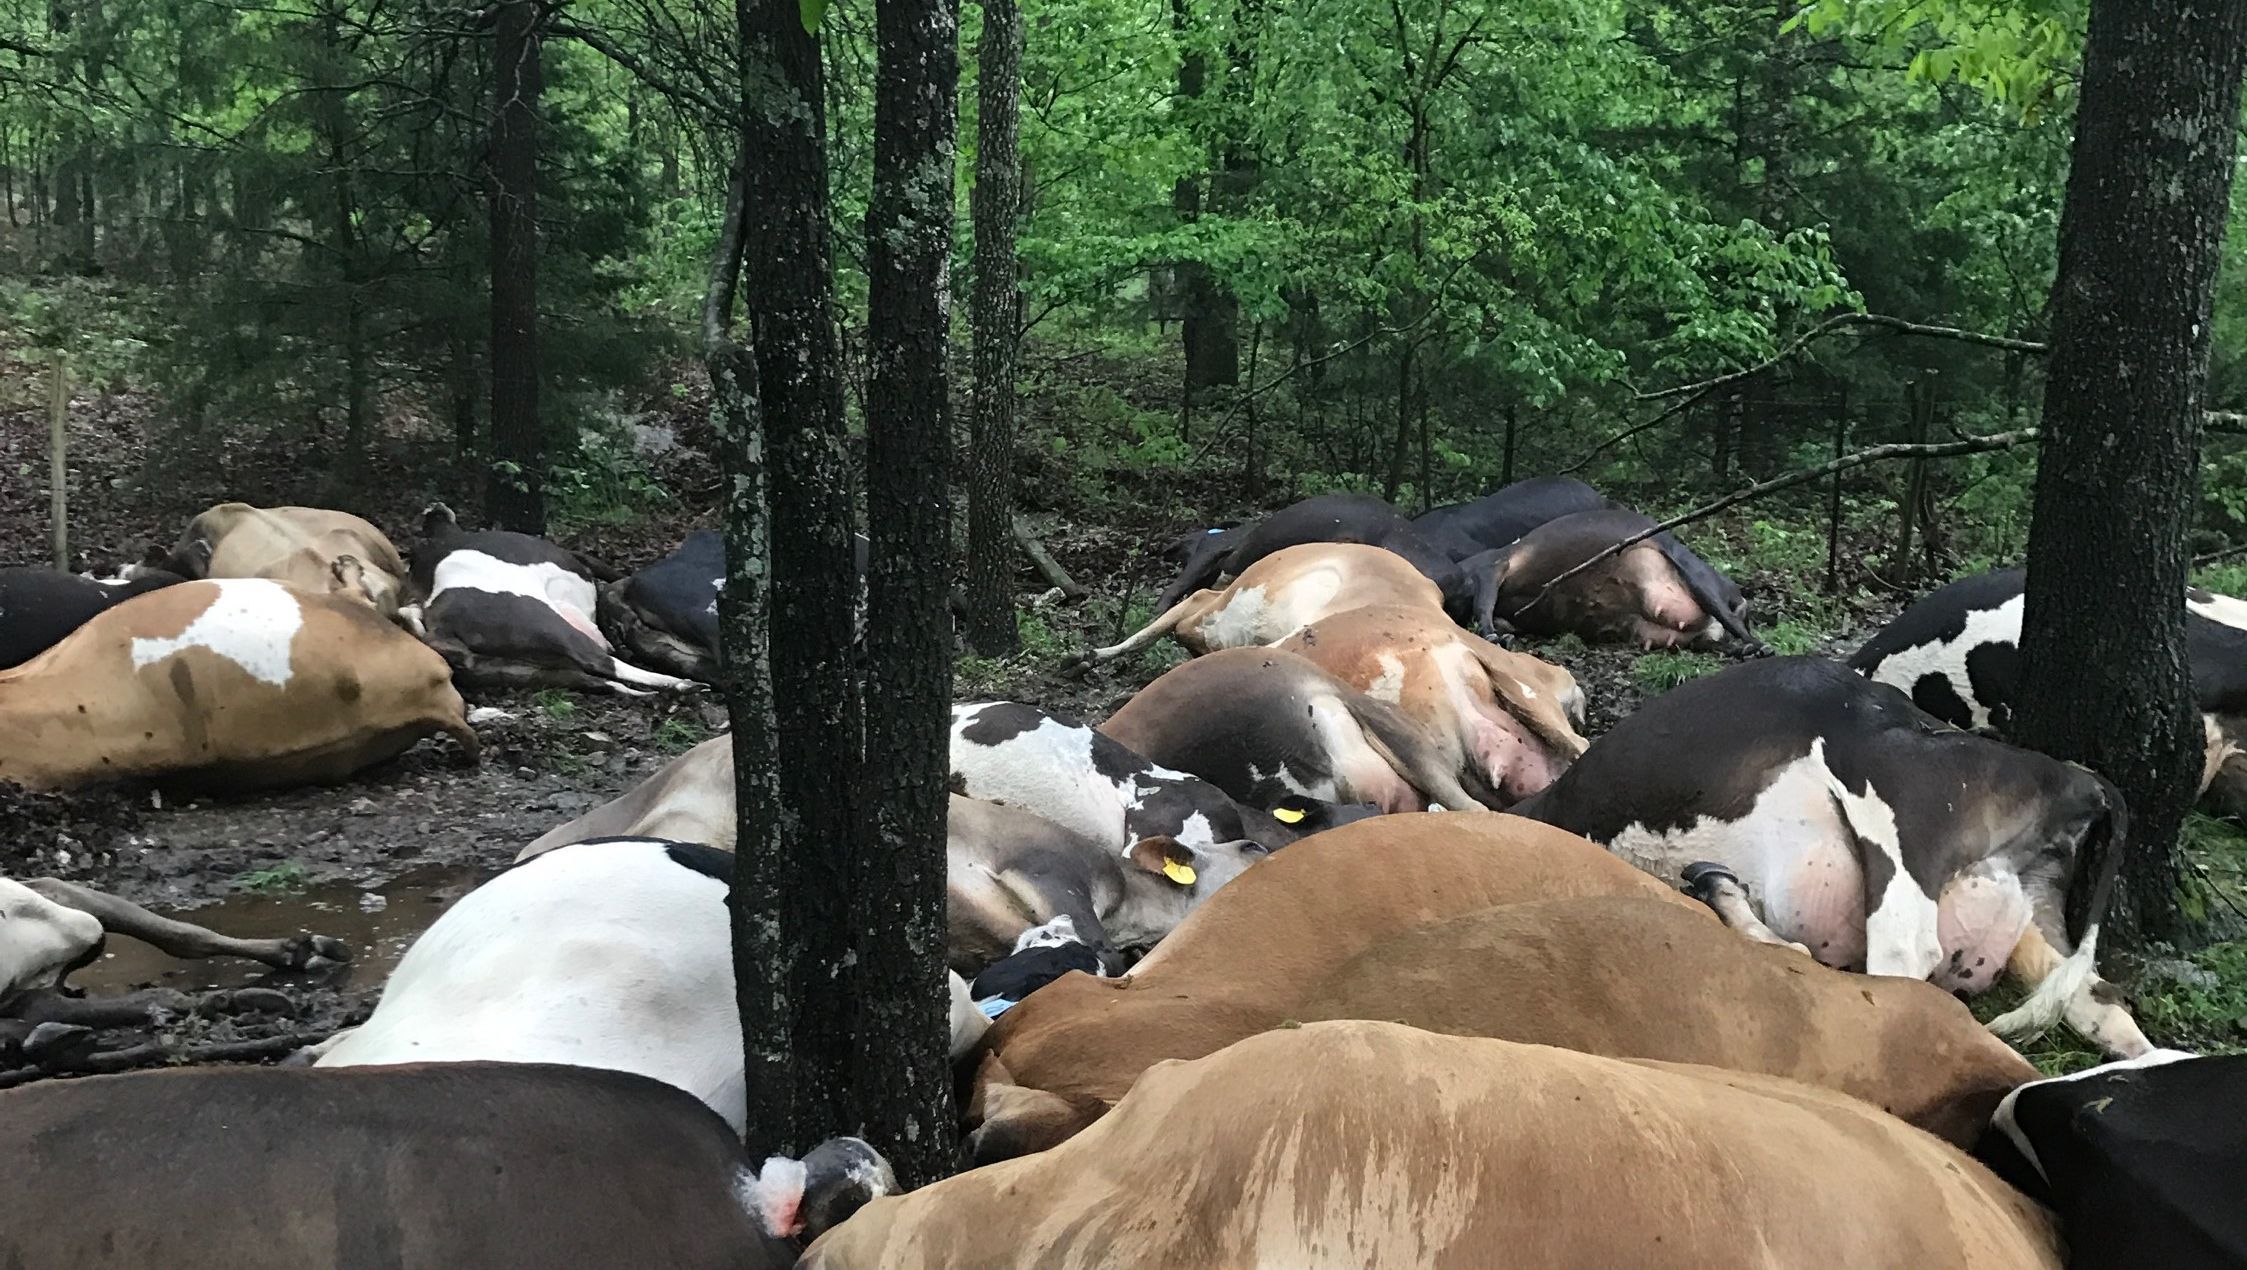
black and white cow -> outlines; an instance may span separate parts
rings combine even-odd
[[[661,560],[602,588],[600,614],[602,627],[635,656],[659,670],[708,683],[717,682],[719,650],[718,602],[725,581],[725,558],[722,534],[712,530],[697,530]],[[854,534],[854,562],[861,578],[866,573],[870,543],[863,534]]]
[[[970,993],[978,1008],[989,1018],[995,1019],[1039,989],[1074,970],[1102,978],[1108,973],[1098,953],[1080,939],[1071,919],[1063,915],[1046,924],[1024,932],[1016,941],[1015,951],[980,971],[971,984]]]
[[[2021,1086],[2004,1098],[1974,1153],[2005,1179],[2060,1218],[2072,1270],[2233,1270],[2247,1259],[2247,1079],[2247,1055],[2196,1057],[2173,1050],[2156,1050],[2139,1057]]]
[[[1292,796],[1276,801],[1270,811],[1239,803],[1207,780],[1155,764],[1099,731],[1027,704],[1005,701],[955,705],[951,733],[951,784],[955,794],[1023,808],[1126,855],[1146,839],[1169,840],[1193,852],[1248,841],[1272,851],[1310,833],[1376,813],[1377,808]]]
[[[496,688],[555,686],[605,690],[643,696],[647,690],[688,691],[701,687],[689,680],[648,671],[619,660],[595,622],[598,600],[594,570],[581,556],[534,537],[506,531],[463,532],[450,508],[438,503],[424,513],[424,540],[412,551],[412,578],[425,603],[403,610],[400,617],[445,656],[460,684]]]
[[[2001,737],[2008,734],[2020,671],[2018,649],[2024,602],[2025,571],[2016,567],[1960,578],[1925,595],[1872,637],[1849,659],[1851,669],[1906,692],[1921,709],[1951,725]],[[2247,809],[2247,647],[2247,603],[2195,587],[2185,595],[2188,657],[2207,739],[2201,787],[2205,795],[2221,779],[2214,796],[2228,810]]]
[[[639,1073],[685,1090],[709,1105],[739,1134],[746,1122],[746,1076],[735,994],[728,906],[734,856],[713,848],[654,839],[595,840],[555,850],[517,864],[459,899],[406,951],[368,1022],[307,1052],[321,1068],[427,1062],[565,1063]],[[965,983],[954,982],[956,1025],[966,1000]],[[984,1018],[969,1005],[967,1023],[978,1035]]]
[[[1980,992],[2003,970],[2035,988],[2025,1005],[1991,1024],[2002,1035],[2024,1035],[2064,1021],[2108,1052],[2128,1057],[2151,1048],[2113,989],[2097,976],[2093,962],[2098,926],[2126,840],[2127,815],[2114,787],[2085,769],[1943,725],[1915,708],[1901,693],[1822,658],[1783,657],[1735,666],[1687,683],[1645,705],[1597,741],[1548,789],[1511,810],[1590,838],[1647,872],[1691,885],[1729,922],[1758,938],[1799,945],[1826,965],[1931,980],[1953,991]]]
[[[49,649],[97,615],[125,599],[188,580],[175,573],[138,567],[125,577],[107,580],[40,567],[0,567],[0,671],[20,665]]]

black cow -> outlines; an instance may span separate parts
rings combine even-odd
[[[643,569],[601,589],[599,617],[604,630],[641,660],[658,670],[707,683],[716,683],[719,665],[718,603],[725,576],[725,555],[721,533],[711,530],[693,531],[673,552]],[[870,543],[864,534],[854,534],[854,562],[861,578],[866,573]]]
[[[650,689],[685,691],[701,687],[689,680],[648,671],[621,661],[595,623],[598,571],[586,558],[535,537],[506,531],[463,532],[450,508],[438,503],[424,513],[424,539],[412,552],[412,579],[426,603],[401,611],[401,618],[447,658],[461,684],[479,687],[559,686],[608,690],[624,695],[643,695]]]
[[[1511,810],[1590,838],[1657,877],[1688,882],[1730,922],[1757,938],[1800,946],[1827,965],[1932,980],[1953,991],[1984,991],[2001,970],[2035,987],[2029,1002],[1991,1025],[2003,1035],[2033,1032],[2060,1020],[2121,1057],[2143,1053],[2151,1046],[2094,968],[2097,927],[2126,838],[2127,814],[2114,787],[2088,770],[1938,723],[1897,691],[1823,658],[1782,657],[1737,665],[1686,684],[1643,706],[1598,740],[1548,789]],[[1741,900],[1738,882],[1761,903],[1760,916]]]
[[[2064,1227],[2070,1270],[2235,1270],[2247,1262],[2247,1119],[2247,1055],[2197,1057],[2161,1049],[2131,1060],[2021,1086],[2004,1099],[1974,1152],[2005,1180],[2054,1211]]]
[[[0,670],[26,663],[60,641],[95,616],[124,599],[188,580],[173,572],[135,567],[126,578],[100,579],[39,567],[0,567]]]
[[[1620,506],[1585,483],[1569,476],[1527,478],[1471,501],[1435,508],[1415,519],[1413,524],[1436,541],[1464,541],[1472,546],[1460,559],[1486,550],[1506,546],[1542,524],[1576,512],[1611,509]]]
[[[1228,574],[1235,575],[1267,555],[1287,547],[1320,542],[1357,543],[1385,548],[1405,558],[1441,589],[1448,600],[1463,606],[1471,599],[1450,547],[1432,541],[1386,501],[1365,494],[1327,494],[1304,500],[1270,514],[1251,525],[1209,532],[1193,545],[1179,575],[1157,600],[1156,612],[1166,612],[1187,595]]]

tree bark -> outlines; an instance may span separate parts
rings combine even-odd
[[[542,83],[537,0],[499,0],[495,23],[495,90],[489,185],[491,252],[490,447],[492,460],[486,487],[487,514],[498,527],[533,534],[545,532],[545,435],[539,410],[540,378],[537,320],[537,113]]]
[[[1021,312],[1017,239],[1021,205],[1021,171],[1018,140],[1023,24],[1017,0],[982,0],[983,25],[978,48],[978,146],[971,204],[975,277],[971,320],[974,375],[969,459],[966,638],[973,651],[986,657],[1010,654],[1018,644],[1010,537],[1018,356]]]
[[[784,837],[790,857],[765,889],[782,907],[762,914],[783,934],[766,948],[786,964],[760,967],[741,980],[787,985],[772,1003],[791,1012],[785,1077],[791,1096],[752,1102],[752,1152],[803,1152],[845,1123],[843,1096],[853,1049],[850,1005],[858,986],[849,920],[850,861],[857,854],[863,712],[853,656],[860,585],[855,566],[853,481],[845,441],[839,337],[834,318],[823,66],[818,39],[804,27],[798,0],[740,0],[745,66],[746,223],[758,237],[745,265],[768,471],[772,604],[771,671]],[[751,1059],[750,1083],[779,1075],[766,1055]]]
[[[866,755],[850,924],[859,941],[852,1121],[887,1153],[905,1186],[923,1185],[949,1174],[955,1160],[949,1050],[945,887],[952,643],[946,618],[951,532],[947,469],[951,443],[947,352],[957,99],[957,0],[878,0],[873,178],[866,225],[869,296],[867,439],[870,521]]]
[[[1234,385],[1238,380],[1237,301],[1217,284],[1208,266],[1199,261],[1184,261],[1175,268],[1183,304],[1181,329],[1185,365],[1184,395],[1189,403],[1211,387]],[[1180,101],[1199,104],[1206,91],[1207,56],[1196,42],[1187,0],[1171,0],[1173,30],[1182,47],[1177,83]],[[1191,175],[1174,184],[1173,207],[1183,222],[1195,221],[1203,211],[1202,181]]]
[[[2247,66],[2247,7],[2228,0],[2093,0],[2071,169],[2060,230],[2050,367],[2031,527],[2021,649],[2023,674],[2014,732],[2024,744],[2096,769],[2118,784],[2134,815],[2109,929],[2126,944],[2186,935],[2178,893],[2177,835],[2196,788],[2201,742],[2185,649],[2186,532],[2195,495],[2213,292],[2225,232],[2243,68]]]

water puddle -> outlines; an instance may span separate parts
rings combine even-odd
[[[194,923],[228,935],[249,938],[283,937],[304,930],[341,939],[353,949],[353,961],[329,983],[341,990],[360,990],[380,985],[408,946],[455,900],[489,876],[491,871],[462,866],[415,870],[371,889],[352,883],[333,883],[284,894],[245,893],[190,910],[156,909],[163,915]],[[245,986],[292,974],[241,959],[215,958],[198,961],[176,959],[132,938],[111,935],[103,958],[71,975],[70,983],[92,994],[113,994],[151,986],[188,992]]]

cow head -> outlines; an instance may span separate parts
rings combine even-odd
[[[1134,843],[1127,854],[1130,863],[1197,899],[1205,898],[1270,853],[1265,847],[1247,838],[1191,848],[1170,837],[1148,837]]]
[[[1371,802],[1343,803],[1326,801],[1299,795],[1288,795],[1266,811],[1243,805],[1238,812],[1243,835],[1269,850],[1276,850],[1301,838],[1381,813],[1380,805]]]
[[[447,505],[441,502],[432,502],[422,512],[421,531],[424,538],[438,538],[459,532],[459,526],[456,513]]]
[[[87,913],[53,902],[26,885],[0,877],[0,1005],[24,991],[57,987],[70,972],[87,964],[100,955],[104,942],[104,930],[99,920]]]
[[[827,1139],[799,1161],[776,1156],[769,1159],[745,1188],[760,1224],[775,1238],[800,1238],[808,1242],[845,1220],[873,1199],[897,1193],[900,1188],[887,1160],[867,1142],[853,1136]]]

